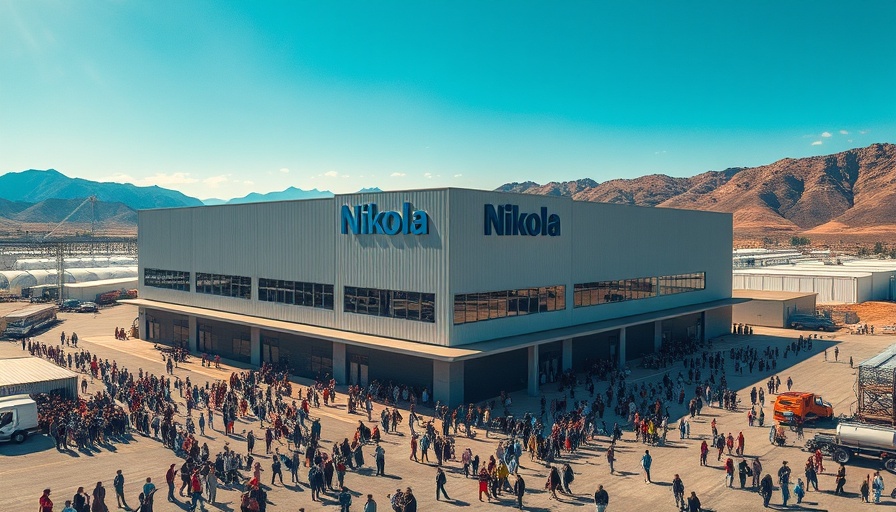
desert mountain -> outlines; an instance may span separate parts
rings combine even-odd
[[[865,148],[854,149],[831,155],[796,159],[787,158],[764,166],[705,172],[689,178],[676,178],[663,175],[652,175],[631,179],[620,179],[599,183],[586,179],[567,182],[554,182],[543,185],[531,182],[505,184],[496,190],[537,194],[570,196],[580,200],[650,206],[693,209],[733,213],[735,234],[804,233],[824,235],[851,232],[896,232],[896,144],[874,144]]]
[[[199,200],[185,195],[180,192],[156,186],[140,187],[130,184],[99,182],[77,178],[70,178],[55,170],[51,169],[46,171],[34,170],[6,173],[0,177],[0,198],[15,201],[31,203],[38,203],[47,199],[82,199],[94,195],[102,202],[120,202],[135,210],[153,208],[189,206],[197,206],[203,204]]]

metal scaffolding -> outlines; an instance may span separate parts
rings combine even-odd
[[[896,394],[896,345],[892,345],[879,354],[859,364],[857,389],[858,399],[858,409],[857,416],[861,421],[873,423],[883,423],[896,426],[896,407],[894,407]]]

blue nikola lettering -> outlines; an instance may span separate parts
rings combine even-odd
[[[548,214],[547,207],[541,207],[539,213],[530,213],[520,212],[519,206],[509,204],[496,206],[486,203],[484,221],[484,234],[489,237],[493,232],[500,236],[520,235],[537,236],[559,236],[561,232],[560,216],[556,214]]]
[[[424,235],[429,233],[429,218],[427,212],[420,210],[414,210],[409,202],[404,202],[401,211],[379,211],[376,203],[369,203],[352,207],[348,205],[341,206],[341,233],[346,235],[350,232],[356,235],[363,234],[376,234],[395,235],[399,234],[414,235]]]

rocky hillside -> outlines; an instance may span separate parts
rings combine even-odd
[[[733,168],[703,173],[689,178],[675,178],[663,175],[655,175],[597,183],[589,179],[541,185],[531,182],[505,184],[497,190],[550,195],[565,195],[580,200],[725,212],[733,213],[736,234],[803,233],[818,235],[896,233],[896,144],[874,144],[868,147],[855,149],[831,155],[796,159],[787,158],[768,165],[750,168]]]

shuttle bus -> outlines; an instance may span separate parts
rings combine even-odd
[[[31,336],[43,328],[57,322],[56,309],[56,305],[36,304],[11,313],[4,318],[6,324],[6,328],[3,334],[7,337],[20,338]]]

